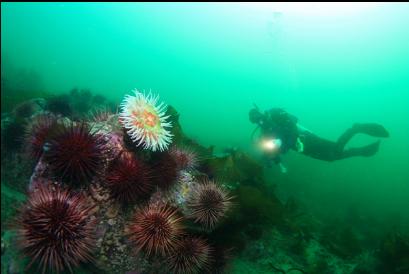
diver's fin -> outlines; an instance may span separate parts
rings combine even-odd
[[[374,123],[356,123],[353,125],[353,129],[358,133],[362,133],[375,137],[380,137],[384,138],[389,137],[389,133],[382,125]]]
[[[369,157],[374,155],[378,152],[380,143],[380,140],[377,141],[371,144],[365,146],[359,147],[350,148],[343,151],[341,156],[339,159],[347,158],[357,156]]]
[[[362,156],[369,157],[375,155],[379,149],[380,142],[379,140],[375,142],[366,146],[359,148],[360,151]]]

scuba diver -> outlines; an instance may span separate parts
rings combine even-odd
[[[380,140],[365,146],[345,149],[345,146],[352,137],[356,134],[361,133],[376,137],[384,138],[389,137],[388,131],[381,125],[374,123],[355,123],[340,136],[336,142],[324,139],[318,136],[300,125],[297,118],[280,108],[273,108],[262,113],[256,105],[254,108],[249,111],[249,118],[252,123],[257,124],[257,128],[253,131],[252,138],[257,129],[261,129],[261,144],[267,164],[270,168],[272,162],[279,165],[281,172],[286,173],[287,169],[282,163],[280,155],[284,154],[291,149],[310,157],[326,161],[333,161],[358,156],[371,157],[379,150]]]

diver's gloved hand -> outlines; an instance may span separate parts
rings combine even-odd
[[[297,137],[296,146],[296,148],[297,152],[302,153],[304,150],[304,145],[299,137]]]
[[[287,169],[280,161],[279,165],[281,173],[285,174],[286,172],[287,174]]]

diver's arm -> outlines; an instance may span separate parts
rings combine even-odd
[[[296,125],[299,133],[309,132],[312,133],[311,131],[298,123]]]
[[[298,136],[296,141],[295,150],[300,153],[302,153],[304,150],[304,145],[300,138],[300,136],[302,136],[308,134],[312,134],[312,132],[303,126],[298,123],[297,124]]]

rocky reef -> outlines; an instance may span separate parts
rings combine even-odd
[[[222,272],[227,262],[229,244],[224,245],[212,240],[212,233],[223,226],[231,211],[234,199],[228,182],[218,180],[213,176],[201,171],[202,158],[211,158],[212,149],[202,147],[184,134],[178,120],[179,114],[170,106],[164,114],[172,126],[166,136],[172,136],[172,142],[163,143],[161,151],[152,150],[155,146],[150,130],[160,130],[157,125],[151,126],[150,122],[155,120],[154,99],[141,114],[141,122],[147,121],[144,141],[150,141],[152,146],[144,148],[131,139],[119,113],[112,112],[112,107],[102,97],[92,96],[88,90],[74,90],[68,94],[48,97],[42,105],[30,100],[19,105],[9,114],[5,114],[2,147],[2,204],[2,227],[6,232],[2,238],[2,267],[5,273],[18,273],[22,270],[47,272],[116,273],[209,273]]]
[[[215,155],[212,147],[204,147],[185,134],[179,122],[179,113],[173,107],[155,108],[156,97],[152,96],[146,101],[141,94],[129,99],[130,106],[123,104],[121,112],[117,112],[118,107],[99,95],[94,95],[87,89],[74,89],[66,94],[41,98],[28,98],[2,114],[2,138],[1,179],[2,273],[60,272],[85,273],[326,273],[409,273],[409,236],[398,230],[391,230],[384,233],[371,233],[340,219],[325,223],[310,214],[300,202],[293,198],[283,201],[277,197],[273,182],[266,180],[263,166],[247,153],[234,149],[226,150],[223,155]],[[159,143],[161,136],[166,140]]]

